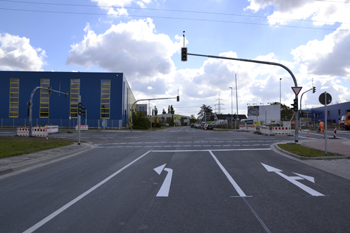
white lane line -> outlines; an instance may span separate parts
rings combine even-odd
[[[219,151],[223,152],[236,151],[269,151],[272,149],[270,148],[253,148],[249,149],[213,149],[195,150],[152,150],[152,154],[154,152],[162,152],[160,153],[167,152],[173,152],[171,153],[177,152],[181,152],[179,153],[186,152],[198,152]]]
[[[260,223],[267,233],[271,233],[271,231],[269,229],[259,216],[250,204],[244,197],[243,199],[248,207],[249,207],[252,212]]]
[[[231,176],[227,171],[216,157],[212,152],[213,151],[209,151],[209,152],[220,168],[228,179],[235,189],[241,198],[242,197],[246,197],[245,193],[243,191],[239,186],[234,180]]]
[[[22,233],[29,233],[33,232],[54,218],[58,215],[83,198],[104,184],[124,170],[145,156],[153,150],[149,150],[149,151],[145,153],[128,164],[102,181],[91,188],[85,192],[66,204],[48,216],[31,227]]]

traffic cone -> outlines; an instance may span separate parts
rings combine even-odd
[[[307,133],[307,137],[309,137],[309,133]]]

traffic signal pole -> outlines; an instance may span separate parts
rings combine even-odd
[[[304,94],[314,89],[312,88],[302,93],[300,100],[300,114],[302,111],[302,98]],[[301,117],[299,117],[300,125],[300,131],[302,131],[301,122]]]
[[[232,60],[246,62],[256,63],[269,65],[278,66],[283,68],[290,74],[293,79],[295,87],[298,87],[296,78],[290,69],[282,64],[278,63],[272,62],[263,61],[246,59],[234,58],[218,56],[207,55],[190,53],[187,52],[187,47],[186,50],[182,50],[182,51],[186,51],[186,57],[183,56],[183,54],[181,54],[181,60],[183,61],[187,61],[187,55],[197,56],[204,57],[220,59]],[[295,125],[295,142],[298,142],[298,120],[296,120]],[[300,118],[299,117],[299,115],[297,111],[296,113],[296,119]],[[295,95],[295,98],[298,102],[298,95]],[[185,37],[183,34],[183,38],[185,41]]]
[[[32,111],[33,101],[33,97],[37,89],[42,89],[47,90],[50,95],[52,91],[53,92],[65,94],[65,96],[66,98],[69,94],[67,92],[63,92],[54,90],[50,87],[49,88],[45,87],[37,86],[39,87],[34,88],[32,92],[30,97],[30,101],[27,103],[29,107],[29,137],[32,137]]]
[[[131,110],[130,108],[131,112],[131,131],[132,133],[133,125],[133,116],[134,106],[137,102],[144,101],[157,100],[172,99],[177,99],[177,102],[179,102],[179,96],[175,97],[159,98],[146,99],[142,99],[135,101],[132,105]]]

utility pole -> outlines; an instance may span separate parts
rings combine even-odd
[[[232,121],[233,113],[233,106],[232,91],[232,87],[228,87],[231,89],[231,119],[230,117],[231,120],[231,124],[232,122],[231,127],[232,129],[233,127],[233,119]]]
[[[237,110],[235,122],[235,128],[237,128],[237,124],[238,114],[238,98],[237,83],[237,77],[236,76],[237,76],[235,73],[235,78],[236,88],[236,106]]]

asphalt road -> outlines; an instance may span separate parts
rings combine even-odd
[[[153,132],[86,132],[82,135],[95,143],[95,148],[75,156],[0,179],[0,232],[242,232],[348,232],[350,228],[350,181],[287,158],[271,150],[270,145],[278,141],[293,140],[293,137],[271,137],[242,132],[215,132],[181,127]]]

